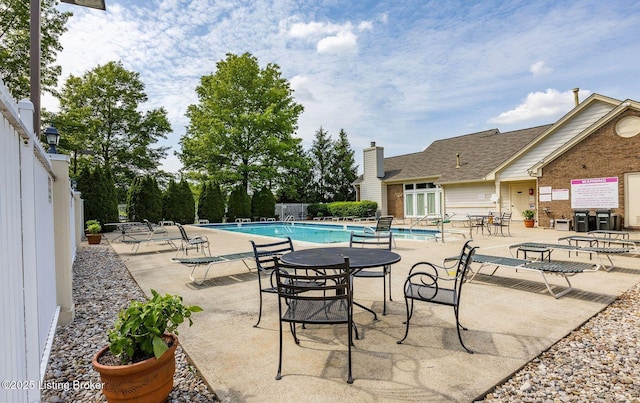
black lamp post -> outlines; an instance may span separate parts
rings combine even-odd
[[[57,154],[57,151],[56,146],[58,145],[59,141],[60,135],[56,128],[52,125],[52,126],[47,127],[44,132],[49,147],[50,148],[46,151],[51,154]]]

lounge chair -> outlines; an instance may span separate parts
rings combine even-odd
[[[575,262],[555,261],[540,260],[534,261],[509,257],[494,256],[478,254],[473,254],[472,261],[480,266],[475,270],[471,269],[467,281],[471,282],[482,269],[488,266],[494,266],[493,271],[488,275],[492,276],[501,267],[506,267],[518,270],[525,270],[539,273],[542,277],[546,287],[549,293],[557,299],[573,290],[569,277],[581,273],[598,271],[601,266],[597,264]],[[567,282],[567,287],[559,292],[554,292],[546,276],[548,274],[556,275],[563,278]],[[449,258],[444,262],[454,260],[457,258]]]
[[[240,252],[242,253],[237,253],[214,256],[177,257],[171,259],[176,262],[192,268],[190,275],[190,278],[193,283],[197,285],[201,285],[206,281],[209,270],[217,264],[235,261],[242,261],[248,267],[244,261],[247,259],[252,259],[254,255],[253,252]],[[193,275],[197,268],[204,265],[207,266],[200,280]]]
[[[196,250],[202,249],[203,255],[211,256],[210,245],[207,237],[198,234],[189,236],[184,228],[181,224],[176,223],[181,235],[181,244],[176,256],[177,258],[181,253],[187,256],[189,248],[194,247],[196,248]]]
[[[607,271],[611,271],[615,266],[611,258],[612,255],[628,253],[634,253],[634,249],[627,247],[619,247],[615,248],[611,247],[581,247],[569,244],[526,242],[512,245],[509,248],[511,255],[514,256],[514,250],[516,251],[516,255],[520,250],[548,250],[549,252],[556,250],[563,250],[569,252],[570,257],[571,252],[578,253],[587,253],[591,255],[595,254],[599,261],[601,266]],[[602,256],[606,257],[609,263],[607,266]]]

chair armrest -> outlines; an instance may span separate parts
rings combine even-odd
[[[430,276],[446,281],[452,281],[457,278],[455,274],[451,276],[450,271],[451,269],[455,269],[455,265],[451,267],[442,266],[428,262],[418,262],[413,265],[409,273],[409,277],[411,276],[415,268],[423,266],[427,266],[430,272]],[[442,271],[446,276],[441,275]],[[457,263],[457,260],[454,262]]]

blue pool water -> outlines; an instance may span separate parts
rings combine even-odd
[[[259,223],[208,224],[200,225],[203,227],[248,234],[252,234],[280,238],[289,237],[294,240],[325,244],[332,243],[349,242],[351,231],[362,232],[365,226],[351,225],[314,224],[308,223],[274,222],[261,222]],[[433,240],[438,232],[433,230],[415,229],[411,231],[403,228],[392,228],[395,239]]]

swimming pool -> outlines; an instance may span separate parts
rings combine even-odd
[[[323,244],[332,243],[349,242],[351,231],[362,232],[365,226],[342,224],[344,225],[330,224],[280,222],[253,222],[251,223],[209,224],[200,225],[201,227],[241,233],[281,238],[289,237],[294,240]],[[439,232],[434,230],[417,229],[411,230],[403,228],[392,228],[395,239],[433,240]]]

